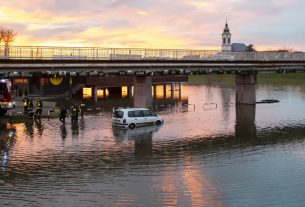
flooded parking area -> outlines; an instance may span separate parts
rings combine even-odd
[[[65,125],[57,119],[28,120],[24,123],[8,123],[6,119],[1,119],[0,150],[0,206],[150,206],[304,206],[305,162],[305,86],[302,82],[296,83],[275,80],[271,81],[267,78],[259,80],[256,90],[257,100],[268,99],[276,99],[281,102],[270,104],[258,104],[254,106],[235,106],[235,89],[231,82],[221,78],[209,79],[203,76],[191,78],[181,86],[181,99],[170,105],[154,96],[154,110],[164,118],[164,125],[139,127],[132,130],[112,127],[112,112],[110,108],[96,112],[85,113],[84,118],[73,124],[68,118]],[[111,101],[120,104],[121,99]]]

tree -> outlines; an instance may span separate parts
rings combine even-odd
[[[9,55],[9,49],[10,51],[9,47],[14,40],[16,35],[17,35],[17,33],[10,29],[6,29],[2,27],[0,27],[0,47],[3,40],[4,46],[4,56],[8,57]],[[1,46],[0,48],[1,50]]]
[[[255,52],[256,50],[253,44],[251,44],[247,46],[246,49],[247,52]]]
[[[5,30],[4,33],[3,40],[6,48],[7,47],[14,41],[16,34],[17,36],[16,32],[15,32],[12,30]]]
[[[1,45],[3,38],[4,40],[5,33],[5,29],[1,27],[0,28],[0,45]]]
[[[17,34],[17,33],[12,30],[13,29],[8,29],[1,27],[0,28],[0,44],[1,44],[3,40],[4,45],[7,47],[14,41]]]

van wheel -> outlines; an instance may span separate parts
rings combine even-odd
[[[161,126],[161,121],[159,120],[158,119],[155,123],[155,125],[159,126],[160,124]]]
[[[128,126],[129,128],[130,129],[135,129],[136,125],[132,123]]]

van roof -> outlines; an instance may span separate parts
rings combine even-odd
[[[117,108],[119,109],[115,109],[115,111],[128,111],[141,110],[150,110],[146,108]]]

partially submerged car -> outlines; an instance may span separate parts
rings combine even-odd
[[[133,129],[137,127],[151,125],[160,125],[164,122],[163,121],[162,117],[156,114],[150,110],[145,108],[120,108],[115,110],[113,114],[112,121],[113,125],[126,128]]]

